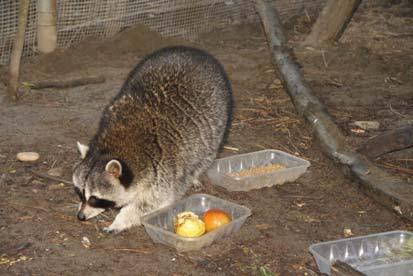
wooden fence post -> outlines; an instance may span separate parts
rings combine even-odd
[[[37,46],[38,50],[42,53],[48,53],[54,51],[56,48],[57,42],[56,19],[56,0],[37,0]]]

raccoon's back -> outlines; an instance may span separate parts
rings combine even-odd
[[[165,48],[157,51],[148,56],[138,64],[130,74],[122,88],[119,97],[123,95],[132,95],[140,99],[143,105],[152,107],[154,112],[158,107],[166,107],[170,101],[179,101],[180,105],[175,108],[187,108],[197,110],[205,108],[204,104],[219,104],[218,109],[223,105],[228,110],[231,108],[232,100],[231,90],[229,81],[223,68],[219,62],[213,57],[207,53],[199,49],[181,46]]]
[[[96,144],[112,153],[124,156],[133,155],[140,153],[148,154],[155,157],[160,163],[168,154],[170,162],[175,162],[180,159],[205,155],[209,151],[216,149],[229,125],[232,105],[232,98],[230,85],[227,77],[222,67],[217,60],[205,52],[197,49],[186,47],[173,47],[160,50],[150,55],[140,62],[130,74],[119,93],[104,112],[96,140]]]

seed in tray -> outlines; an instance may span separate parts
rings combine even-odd
[[[273,163],[275,164],[270,164],[265,166],[257,167],[250,168],[241,170],[242,171],[232,173],[228,173],[227,175],[233,177],[243,177],[261,174],[265,173],[269,173],[274,171],[286,168],[286,166],[282,164],[278,163]]]

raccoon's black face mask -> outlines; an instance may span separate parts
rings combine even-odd
[[[86,201],[85,191],[80,190],[78,187],[75,187],[75,191],[78,195],[81,201],[77,216],[79,220],[84,221],[102,212],[107,209],[116,207],[116,203],[114,201],[103,199],[98,198],[95,196],[90,196]]]
[[[83,204],[87,204],[92,207],[95,208],[107,209],[116,207],[116,203],[113,201],[99,198],[95,196],[90,196],[88,200],[86,200],[85,193],[77,187],[75,187],[75,191],[78,196]]]

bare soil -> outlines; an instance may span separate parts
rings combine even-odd
[[[28,60],[22,67],[22,81],[30,83],[41,80],[63,80],[75,77],[104,75],[105,83],[64,89],[30,90],[27,85],[20,90],[20,101],[14,105],[3,100],[0,104],[0,275],[264,275],[263,270],[280,275],[319,275],[318,269],[307,248],[312,244],[344,237],[344,229],[348,227],[355,236],[399,229],[412,230],[413,226],[359,191],[356,182],[344,177],[338,166],[325,156],[306,122],[298,115],[275,73],[261,26],[257,23],[228,28],[203,35],[197,43],[174,39],[166,39],[142,27],[131,28],[106,41],[89,40],[71,48]],[[309,160],[312,164],[308,171],[295,182],[248,192],[229,192],[203,179],[204,186],[201,191],[247,206],[253,213],[240,230],[230,238],[216,243],[198,252],[179,253],[172,249],[152,242],[143,227],[136,227],[117,235],[104,234],[100,229],[113,219],[115,212],[109,212],[96,219],[82,223],[76,219],[77,199],[71,185],[39,177],[34,172],[47,173],[51,168],[61,174],[61,178],[71,180],[72,165],[79,160],[75,141],[87,143],[95,131],[103,108],[118,91],[127,74],[144,55],[160,47],[174,44],[192,45],[208,50],[222,62],[231,79],[235,98],[234,120],[226,146],[239,150],[222,149],[220,157],[269,148],[279,149]],[[310,31],[312,20],[304,16],[288,22],[289,38],[308,81],[354,147],[359,146],[370,137],[384,131],[413,123],[413,52],[412,5],[405,4],[359,9],[339,43],[321,49],[303,48],[300,44]],[[410,181],[413,173],[412,151],[407,150],[387,155],[374,162]],[[360,133],[352,123],[358,120],[374,120],[380,123],[380,129]],[[40,152],[40,161],[24,164],[16,160],[16,154],[22,151]],[[91,246],[82,243],[82,237],[88,237]],[[6,87],[0,84],[0,95],[5,95]]]

